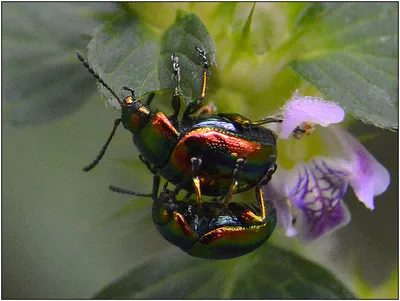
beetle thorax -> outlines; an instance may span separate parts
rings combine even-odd
[[[149,163],[156,167],[162,167],[168,162],[171,153],[178,141],[179,133],[165,114],[161,112],[155,112],[150,115],[145,124],[141,124],[140,131],[134,132],[133,139],[135,144],[142,155],[147,159]]]

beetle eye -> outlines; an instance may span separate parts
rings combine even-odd
[[[129,96],[125,98],[124,101],[126,104],[132,104],[134,102],[132,97],[130,96]]]

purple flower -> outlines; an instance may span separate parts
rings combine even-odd
[[[297,235],[304,240],[313,240],[331,232],[347,224],[350,220],[350,213],[342,199],[349,185],[352,187],[358,199],[370,209],[374,209],[373,197],[385,192],[390,182],[390,175],[386,168],[381,165],[356,138],[346,131],[338,126],[331,126],[323,131],[332,154],[328,157],[318,156],[306,162],[297,163],[292,170],[286,170],[279,168],[271,180],[264,188],[265,198],[273,201],[276,207],[278,215],[278,224],[286,229],[286,235],[291,236]],[[291,134],[296,138],[312,133],[316,125],[328,126],[329,124],[341,122],[344,117],[344,110],[335,103],[326,101],[316,97],[302,97],[296,92],[282,110],[283,121],[277,130],[279,138],[288,139]]]
[[[282,139],[288,139],[297,126],[308,125],[318,124],[325,127],[331,124],[340,122],[344,119],[345,113],[343,109],[335,103],[326,101],[321,98],[306,96],[303,97],[299,95],[298,91],[296,91],[291,98],[282,109],[284,118],[279,130],[279,137]]]

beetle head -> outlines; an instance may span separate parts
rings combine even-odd
[[[125,98],[120,102],[121,107],[122,111],[122,115],[121,117],[124,127],[134,134],[139,132],[142,128],[150,119],[151,113],[150,109],[143,105],[140,101],[135,98],[134,92],[131,88],[124,87],[125,90],[131,91],[132,95]]]

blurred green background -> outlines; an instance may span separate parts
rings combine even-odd
[[[93,12],[112,12],[115,8],[113,4],[88,3],[2,3],[3,24],[2,39],[3,86],[2,107],[2,298],[89,298],[103,287],[122,275],[143,258],[161,250],[172,247],[158,235],[149,218],[151,210],[151,201],[131,215],[102,225],[98,225],[131,200],[127,197],[113,193],[107,189],[109,184],[145,192],[150,189],[152,177],[143,166],[133,171],[120,162],[138,158],[138,154],[127,131],[119,129],[103,161],[91,173],[84,173],[81,169],[95,158],[119,114],[104,107],[102,100],[95,90],[95,83],[75,57],[75,49],[84,50],[89,40],[85,34],[89,34],[100,24],[87,17]],[[363,143],[390,172],[393,181],[387,192],[375,199],[376,209],[371,212],[355,200],[352,191],[346,195],[345,200],[352,214],[352,223],[334,234],[300,250],[302,254],[330,269],[353,289],[362,289],[363,285],[354,280],[360,277],[373,291],[391,279],[398,266],[398,134],[356,122],[350,129],[355,135],[374,135]],[[58,73],[50,67],[57,60],[65,60],[65,68]],[[275,240],[284,245],[287,240],[280,231],[276,231]],[[395,296],[398,287],[392,286],[386,296]],[[74,27],[63,30],[66,23],[73,23]],[[64,77],[67,68],[72,77]]]

